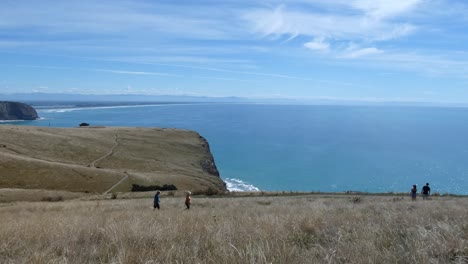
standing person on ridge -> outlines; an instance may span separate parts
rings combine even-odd
[[[192,193],[189,191],[187,191],[186,195],[185,204],[187,208],[186,208],[187,210],[190,209],[191,199],[190,194]]]
[[[160,199],[159,194],[160,196],[160,191],[157,191],[154,197],[153,211],[154,210],[157,208],[159,211],[160,207]]]
[[[410,191],[411,197],[413,201],[416,200],[417,194],[417,186],[415,185],[413,185],[413,187]]]
[[[428,197],[430,194],[430,190],[429,183],[426,183],[426,185],[422,187],[422,191],[421,192],[423,197],[423,201],[424,200],[428,199]]]

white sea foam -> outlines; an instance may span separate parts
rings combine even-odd
[[[230,191],[240,192],[255,191],[260,191],[260,189],[251,184],[245,182],[239,179],[231,178],[227,178],[223,180],[226,182],[227,188]]]
[[[65,108],[63,109],[41,109],[36,111],[39,113],[58,113],[69,112],[77,110],[81,110],[77,108]]]
[[[107,109],[126,108],[144,107],[153,106],[159,106],[157,105],[126,105],[124,106],[105,106],[85,107],[78,107],[62,108],[42,109],[38,110],[38,112],[49,113],[61,113],[75,111],[85,110],[102,109]]]
[[[182,105],[197,105],[206,104],[204,103],[195,103],[197,104],[189,103],[170,103],[166,104],[156,104],[134,105],[123,105],[107,106],[103,106],[81,107],[77,107],[55,108],[49,108],[37,109],[37,112],[48,113],[59,113],[75,111],[87,110],[100,109],[107,109],[128,108],[149,107],[175,106]]]
[[[22,122],[26,120],[0,120],[0,123],[4,123],[17,122]]]
[[[0,120],[0,123],[5,123],[16,122],[14,123],[19,122],[25,122],[36,121],[34,120]],[[35,120],[47,120],[44,118],[40,117]]]

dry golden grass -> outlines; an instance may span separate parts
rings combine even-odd
[[[466,198],[437,197],[429,201],[420,200],[413,202],[406,196],[403,200],[388,196],[366,196],[358,197],[339,195],[306,195],[296,196],[221,198],[193,198],[193,209],[184,210],[184,197],[162,197],[161,211],[152,211],[152,199],[140,199],[89,201],[42,202],[30,203],[0,204],[0,263],[468,263],[468,215]]]
[[[10,202],[27,201],[33,201],[56,200],[67,200],[85,197],[90,195],[89,194],[83,193],[64,191],[37,190],[37,189],[32,190],[24,189],[0,189],[0,203]]]
[[[0,188],[15,188],[61,190],[80,192],[104,192],[123,179],[122,183],[115,187],[111,191],[130,191],[132,184],[147,185],[155,185],[174,184],[180,189],[205,189],[210,187],[221,190],[224,184],[220,178],[208,172],[202,164],[209,164],[213,158],[210,152],[206,141],[195,132],[182,130],[150,128],[99,127],[73,128],[56,128],[21,126],[2,126],[0,128]]]

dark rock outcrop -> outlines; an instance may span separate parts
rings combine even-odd
[[[38,118],[38,117],[37,113],[35,109],[29,105],[22,103],[16,102],[0,101],[0,120],[34,120]]]
[[[202,146],[210,155],[205,159],[200,161],[200,165],[202,166],[203,171],[204,171],[214,176],[220,177],[220,175],[215,163],[214,159],[211,153],[208,141],[204,138],[201,136],[199,136],[199,137],[202,142]]]

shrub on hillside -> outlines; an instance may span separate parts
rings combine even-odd
[[[65,199],[61,196],[46,196],[48,197],[44,197],[40,200],[42,201],[49,202],[55,202],[62,201]]]
[[[157,185],[143,186],[145,185],[132,184],[132,188],[131,191],[134,192],[138,192],[155,191],[159,190],[160,191],[172,191],[177,190],[177,187],[175,185],[171,184],[165,184],[162,186]]]
[[[200,195],[211,196],[223,194],[220,191],[211,187],[208,188],[204,190],[200,190],[192,192],[193,195]]]
[[[362,201],[362,197],[358,196],[354,196],[350,198],[350,201],[353,203],[361,203]]]

